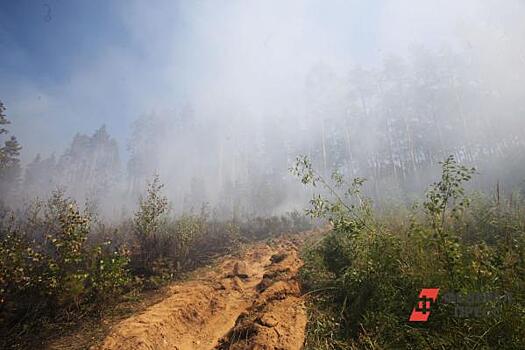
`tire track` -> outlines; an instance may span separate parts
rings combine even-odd
[[[225,257],[220,261],[216,270],[207,272],[198,278],[177,284],[172,286],[168,297],[139,314],[126,319],[115,326],[99,348],[103,350],[160,349],[302,349],[306,324],[306,311],[300,295],[297,273],[302,264],[296,246],[301,238],[294,238],[280,238],[272,245],[256,244],[247,249],[241,258]]]

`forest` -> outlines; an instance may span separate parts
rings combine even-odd
[[[432,52],[421,50],[405,61],[398,57],[388,57],[379,69],[369,70],[357,66],[340,77],[325,64],[312,67],[305,79],[298,120],[283,115],[265,118],[252,127],[253,118],[242,115],[229,117],[228,123],[210,128],[206,111],[201,115],[190,105],[168,111],[140,115],[131,125],[131,135],[126,145],[129,156],[122,160],[122,148],[110,134],[104,125],[89,134],[77,133],[61,153],[48,155],[38,153],[21,172],[17,160],[17,145],[13,139],[6,146],[6,171],[2,183],[5,195],[20,203],[33,197],[44,196],[60,186],[68,189],[69,195],[82,202],[87,197],[93,205],[100,205],[102,212],[115,216],[131,208],[137,195],[156,172],[162,174],[177,211],[186,212],[199,209],[202,203],[209,203],[220,217],[240,215],[271,215],[296,207],[304,192],[288,175],[288,168],[298,154],[308,154],[326,176],[334,169],[349,177],[365,177],[370,181],[369,195],[378,200],[394,200],[405,203],[423,190],[439,167],[439,161],[452,154],[458,161],[478,165],[482,176],[474,180],[476,188],[493,189],[498,181],[508,192],[522,187],[523,142],[521,135],[525,125],[521,114],[525,108],[521,92],[513,89],[512,84],[520,84],[497,76],[484,76],[468,58],[449,52]],[[205,143],[200,142],[203,135],[207,138]]]
[[[161,4],[156,10],[140,2],[106,5],[97,20],[106,37],[78,45],[64,33],[64,45],[29,40],[39,29],[48,34],[68,28],[89,38],[99,31],[80,13],[96,13],[94,5],[46,3],[44,20],[22,32],[12,18],[39,17],[42,9],[29,4],[0,7],[0,66],[0,124],[0,348],[21,349],[521,349],[525,348],[525,63],[523,4],[513,1],[501,6],[489,1],[481,3],[428,5],[443,22],[434,23],[425,6],[410,1],[398,6],[386,1],[381,5],[290,3],[281,7],[255,2],[254,9],[245,4]],[[29,48],[39,51],[48,65],[40,74],[31,70]],[[413,29],[398,24],[414,18],[427,20],[416,24],[419,42],[407,38]],[[71,59],[70,65],[59,68],[60,52]],[[425,322],[414,321],[411,315],[423,312]],[[440,290],[429,300],[424,290]],[[450,34],[447,25],[454,23],[457,30]]]

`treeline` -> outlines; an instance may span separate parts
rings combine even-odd
[[[523,151],[525,147],[520,131],[525,128],[525,120],[521,117],[525,108],[525,90],[516,81],[516,77],[525,77],[525,70],[501,70],[493,74],[488,63],[468,54],[449,51],[433,52],[420,49],[407,58],[388,56],[381,65],[369,68],[355,67],[346,72],[340,72],[325,64],[318,64],[307,74],[300,97],[264,106],[264,111],[250,111],[234,104],[210,111],[201,105],[199,109],[186,108],[176,112],[157,113],[139,119],[132,140],[132,166],[128,168],[130,178],[139,185],[150,169],[157,169],[180,181],[178,197],[180,203],[189,203],[186,207],[203,198],[224,210],[271,213],[272,209],[304,201],[304,191],[289,179],[287,171],[296,154],[308,154],[326,176],[334,168],[349,176],[365,176],[372,184],[366,193],[375,199],[384,198],[385,192],[399,201],[409,202],[411,194],[421,193],[433,174],[439,170],[439,161],[452,153],[459,162],[477,164],[482,175],[474,180],[476,186],[486,188],[498,182],[508,191],[524,184],[514,174],[523,170]]]
[[[325,64],[315,65],[306,76],[302,93],[297,97],[270,102],[261,110],[245,108],[235,102],[211,105],[207,99],[197,106],[189,104],[177,109],[146,113],[135,119],[127,145],[118,145],[103,126],[92,135],[77,134],[63,154],[37,156],[22,172],[18,166],[19,186],[21,197],[47,193],[58,185],[64,187],[68,194],[81,201],[88,197],[112,216],[132,209],[138,195],[151,175],[158,172],[166,182],[166,190],[178,212],[197,211],[203,202],[208,202],[217,216],[271,215],[289,210],[306,200],[305,191],[288,177],[287,170],[296,154],[308,154],[325,175],[334,168],[348,176],[365,176],[371,184],[366,193],[379,203],[388,193],[388,199],[406,202],[419,195],[439,167],[439,160],[452,153],[459,162],[477,164],[481,175],[472,182],[479,188],[493,187],[499,180],[501,189],[510,191],[524,184],[515,174],[523,172],[525,148],[520,132],[524,129],[525,89],[517,83],[525,71],[514,64],[512,70],[501,67],[495,75],[489,62],[467,52],[440,51],[436,53],[419,48],[406,58],[390,56],[376,67],[354,67],[345,72],[338,71]],[[130,156],[122,156],[122,146],[126,146]]]
[[[53,155],[44,159],[39,153],[27,166],[20,191],[27,197],[42,197],[59,187],[66,189],[69,195],[75,198],[91,198],[103,201],[112,194],[117,193],[114,188],[119,185],[121,180],[121,168],[119,152],[116,141],[110,137],[104,125],[91,136],[79,134],[75,135],[70,145],[62,155],[57,158]]]
[[[446,51],[435,53],[419,48],[410,59],[391,57],[385,59],[381,67],[369,69],[357,67],[346,75],[339,75],[325,65],[320,65],[311,72],[308,81],[310,96],[311,123],[317,126],[319,133],[312,143],[308,154],[320,167],[320,171],[328,175],[331,169],[338,169],[349,176],[365,176],[374,186],[368,193],[377,199],[385,188],[398,188],[401,196],[411,192],[421,192],[437,168],[440,160],[451,154],[460,162],[477,164],[484,177],[476,180],[481,185],[495,184],[497,177],[510,188],[517,184],[516,178],[504,168],[517,169],[513,165],[517,158],[521,160],[524,144],[520,132],[525,126],[525,121],[521,116],[525,107],[523,103],[524,90],[514,83],[514,76],[525,76],[525,71],[500,71],[500,76],[495,75],[486,64],[477,57]]]
[[[20,153],[22,148],[14,135],[4,141],[4,145],[0,150],[0,189],[1,193],[0,204],[12,207],[19,207],[24,203],[36,198],[47,198],[53,190],[60,189],[66,191],[68,195],[78,200],[85,201],[88,197],[92,202],[92,206],[103,202],[114,194],[118,194],[121,181],[121,169],[118,146],[103,126],[91,136],[76,134],[71,143],[61,156],[57,157],[53,155],[46,157],[39,154],[23,168],[20,163]],[[7,118],[5,105],[0,100],[0,134],[7,134],[8,130],[4,126],[11,124]]]

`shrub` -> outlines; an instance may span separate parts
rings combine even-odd
[[[382,217],[375,214],[370,201],[362,196],[361,187],[365,180],[357,179],[348,184],[335,172],[329,181],[317,174],[306,157],[299,157],[292,171],[303,183],[321,187],[327,195],[315,195],[311,201],[310,215],[328,220],[333,228],[320,243],[306,248],[303,254],[305,265],[301,273],[303,285],[309,292],[318,294],[312,305],[306,348],[318,349],[441,348],[502,348],[517,349],[525,347],[525,302],[524,298],[525,282],[525,218],[518,208],[485,199],[476,199],[472,204],[462,185],[470,179],[474,171],[458,164],[452,156],[443,161],[441,180],[429,186],[423,206],[415,205],[409,211],[408,220],[390,215]],[[478,318],[456,318],[454,304],[441,302],[434,306],[430,321],[421,325],[408,322],[408,317],[417,300],[419,290],[429,287],[440,287],[440,294],[451,292],[462,293],[491,292],[497,295],[512,293],[512,303],[491,302],[485,314]],[[399,213],[406,216],[407,210],[402,209]],[[500,312],[495,314],[496,306],[500,307]]]
[[[157,174],[151,182],[147,184],[146,195],[139,198],[139,207],[137,211],[134,215],[134,232],[138,242],[138,254],[135,255],[134,265],[137,272],[145,275],[149,275],[153,274],[153,265],[155,261],[160,259],[162,254],[160,250],[162,246],[161,237],[162,236],[161,229],[165,229],[166,225],[168,206],[168,201],[166,197],[162,195],[161,191],[163,187]]]
[[[95,315],[117,301],[126,292],[159,287],[179,276],[182,272],[209,262],[215,257],[236,250],[242,242],[253,239],[263,239],[282,232],[305,226],[305,219],[297,213],[281,217],[249,219],[243,222],[210,220],[206,206],[197,214],[186,214],[170,218],[168,200],[162,193],[163,186],[156,175],[147,186],[145,195],[140,198],[138,208],[132,219],[116,224],[107,225],[98,220],[93,206],[89,205],[87,210],[80,210],[76,202],[59,190],[53,192],[46,202],[35,200],[23,211],[16,212],[2,206],[0,212],[0,348],[12,346],[23,336],[34,337],[34,333],[44,329],[43,325],[73,324],[83,315]]]
[[[14,213],[4,218],[0,226],[0,318],[2,322],[23,325],[25,331],[29,331],[30,321],[37,324],[46,319],[71,319],[75,314],[88,309],[95,303],[110,300],[128,285],[127,257],[123,252],[112,248],[109,241],[102,244],[93,244],[87,240],[91,229],[91,217],[86,213],[80,212],[75,202],[67,197],[60,191],[55,191],[46,203],[35,202],[23,217],[16,219]],[[6,328],[2,327],[2,331],[10,331]]]

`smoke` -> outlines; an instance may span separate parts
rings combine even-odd
[[[381,177],[381,162],[398,174],[405,171],[405,163],[436,162],[417,148],[416,141],[437,133],[432,126],[410,126],[413,118],[437,118],[436,124],[447,115],[458,115],[458,120],[443,126],[442,134],[455,136],[436,158],[449,151],[463,154],[457,140],[466,140],[464,162],[477,160],[476,152],[493,156],[496,148],[518,128],[523,128],[525,57],[525,7],[521,1],[386,1],[225,1],[159,2],[125,1],[110,4],[98,3],[84,11],[58,1],[52,2],[53,20],[44,26],[42,44],[54,47],[52,58],[66,52],[70,55],[63,70],[52,69],[45,80],[20,71],[9,72],[0,84],[0,95],[8,107],[14,131],[24,147],[23,160],[28,164],[37,153],[62,155],[76,133],[91,134],[103,124],[119,144],[122,170],[117,191],[137,194],[151,175],[158,172],[177,210],[188,210],[204,200],[230,209],[269,214],[296,207],[306,199],[301,187],[286,175],[296,153],[311,154],[322,171],[345,166],[348,174]],[[447,77],[447,96],[420,90],[419,101],[406,100],[410,106],[397,107],[396,100],[406,99],[406,94],[394,95],[380,91],[377,83],[390,73],[400,80],[407,76],[415,83],[434,80],[444,87],[443,77]],[[12,27],[0,27],[8,59],[39,60],[29,54],[31,46],[11,35]],[[44,35],[59,30],[74,32],[78,41],[87,40],[87,49],[75,51]],[[387,139],[399,118],[408,124],[407,134],[395,136],[413,139],[403,143]],[[90,25],[89,17],[107,17],[111,27]],[[480,146],[489,131],[499,134],[484,152]],[[113,207],[126,196],[113,193]],[[381,154],[391,152],[387,161],[379,160]],[[379,131],[386,124],[387,134]],[[93,40],[94,35],[108,39]],[[397,154],[406,154],[407,161]]]

